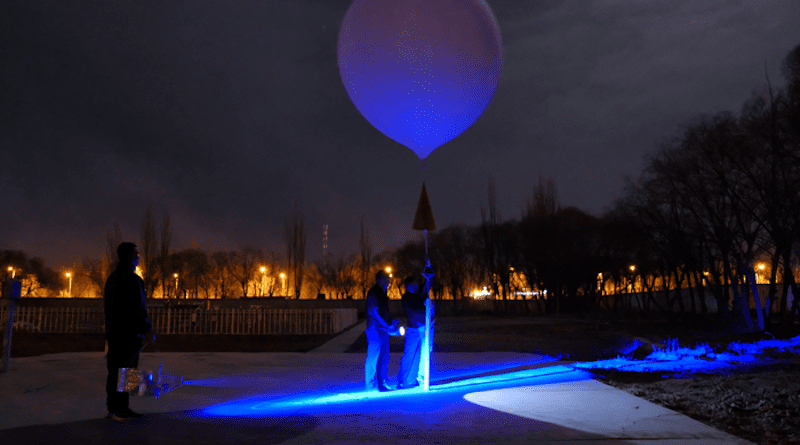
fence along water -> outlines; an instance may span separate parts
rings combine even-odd
[[[158,307],[147,310],[155,332],[159,334],[231,334],[251,335],[294,334],[304,335],[315,334],[337,334],[357,322],[357,310],[348,308],[312,309],[276,309],[259,307],[245,308],[217,308],[207,309],[187,307]],[[104,314],[102,308],[82,307],[16,307],[13,319],[14,332],[67,333],[104,333]],[[5,304],[0,311],[0,319],[7,316],[7,308]]]

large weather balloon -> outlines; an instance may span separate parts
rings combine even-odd
[[[346,13],[339,33],[338,60],[342,81],[352,101],[363,116],[385,135],[411,149],[423,160],[436,148],[459,135],[477,120],[491,100],[499,81],[502,67],[502,45],[498,24],[487,4],[481,0],[355,0]]]

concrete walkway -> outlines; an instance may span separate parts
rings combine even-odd
[[[359,336],[365,332],[366,325],[366,321],[363,321],[353,326],[322,345],[308,352],[311,353],[341,353],[346,352],[351,345],[357,340]]]
[[[504,352],[482,353],[434,353],[432,383],[429,393],[418,389],[383,393],[363,391],[363,355],[331,352],[346,349],[364,328],[356,326],[312,353],[144,353],[140,362],[140,368],[163,366],[163,373],[184,376],[186,385],[159,398],[132,397],[131,408],[147,415],[141,419],[118,423],[103,418],[105,369],[102,352],[53,354],[37,357],[12,359],[10,372],[0,375],[0,444],[92,444],[121,443],[173,444],[385,443],[390,444],[440,443],[679,444],[746,444],[750,443],[692,419],[596,381],[590,375],[544,356]],[[400,354],[391,354],[390,375],[399,369]]]

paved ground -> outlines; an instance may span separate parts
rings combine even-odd
[[[593,380],[591,376],[545,356],[519,353],[435,353],[433,359],[433,383],[428,393],[420,389],[380,393],[363,391],[363,355],[341,353],[364,329],[360,325],[310,353],[145,353],[140,363],[141,368],[163,366],[163,373],[184,376],[186,385],[159,398],[133,397],[132,408],[147,415],[142,419],[119,423],[104,419],[104,363],[102,353],[69,353],[12,359],[10,372],[0,375],[0,444],[52,444],[137,443],[156,444],[403,443],[453,443],[708,444],[749,443],[682,415]],[[401,355],[392,353],[390,373],[396,373]]]

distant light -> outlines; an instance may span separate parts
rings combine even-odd
[[[492,295],[491,291],[489,290],[487,286],[484,286],[483,289],[477,289],[473,290],[472,295],[473,299],[485,299]]]

